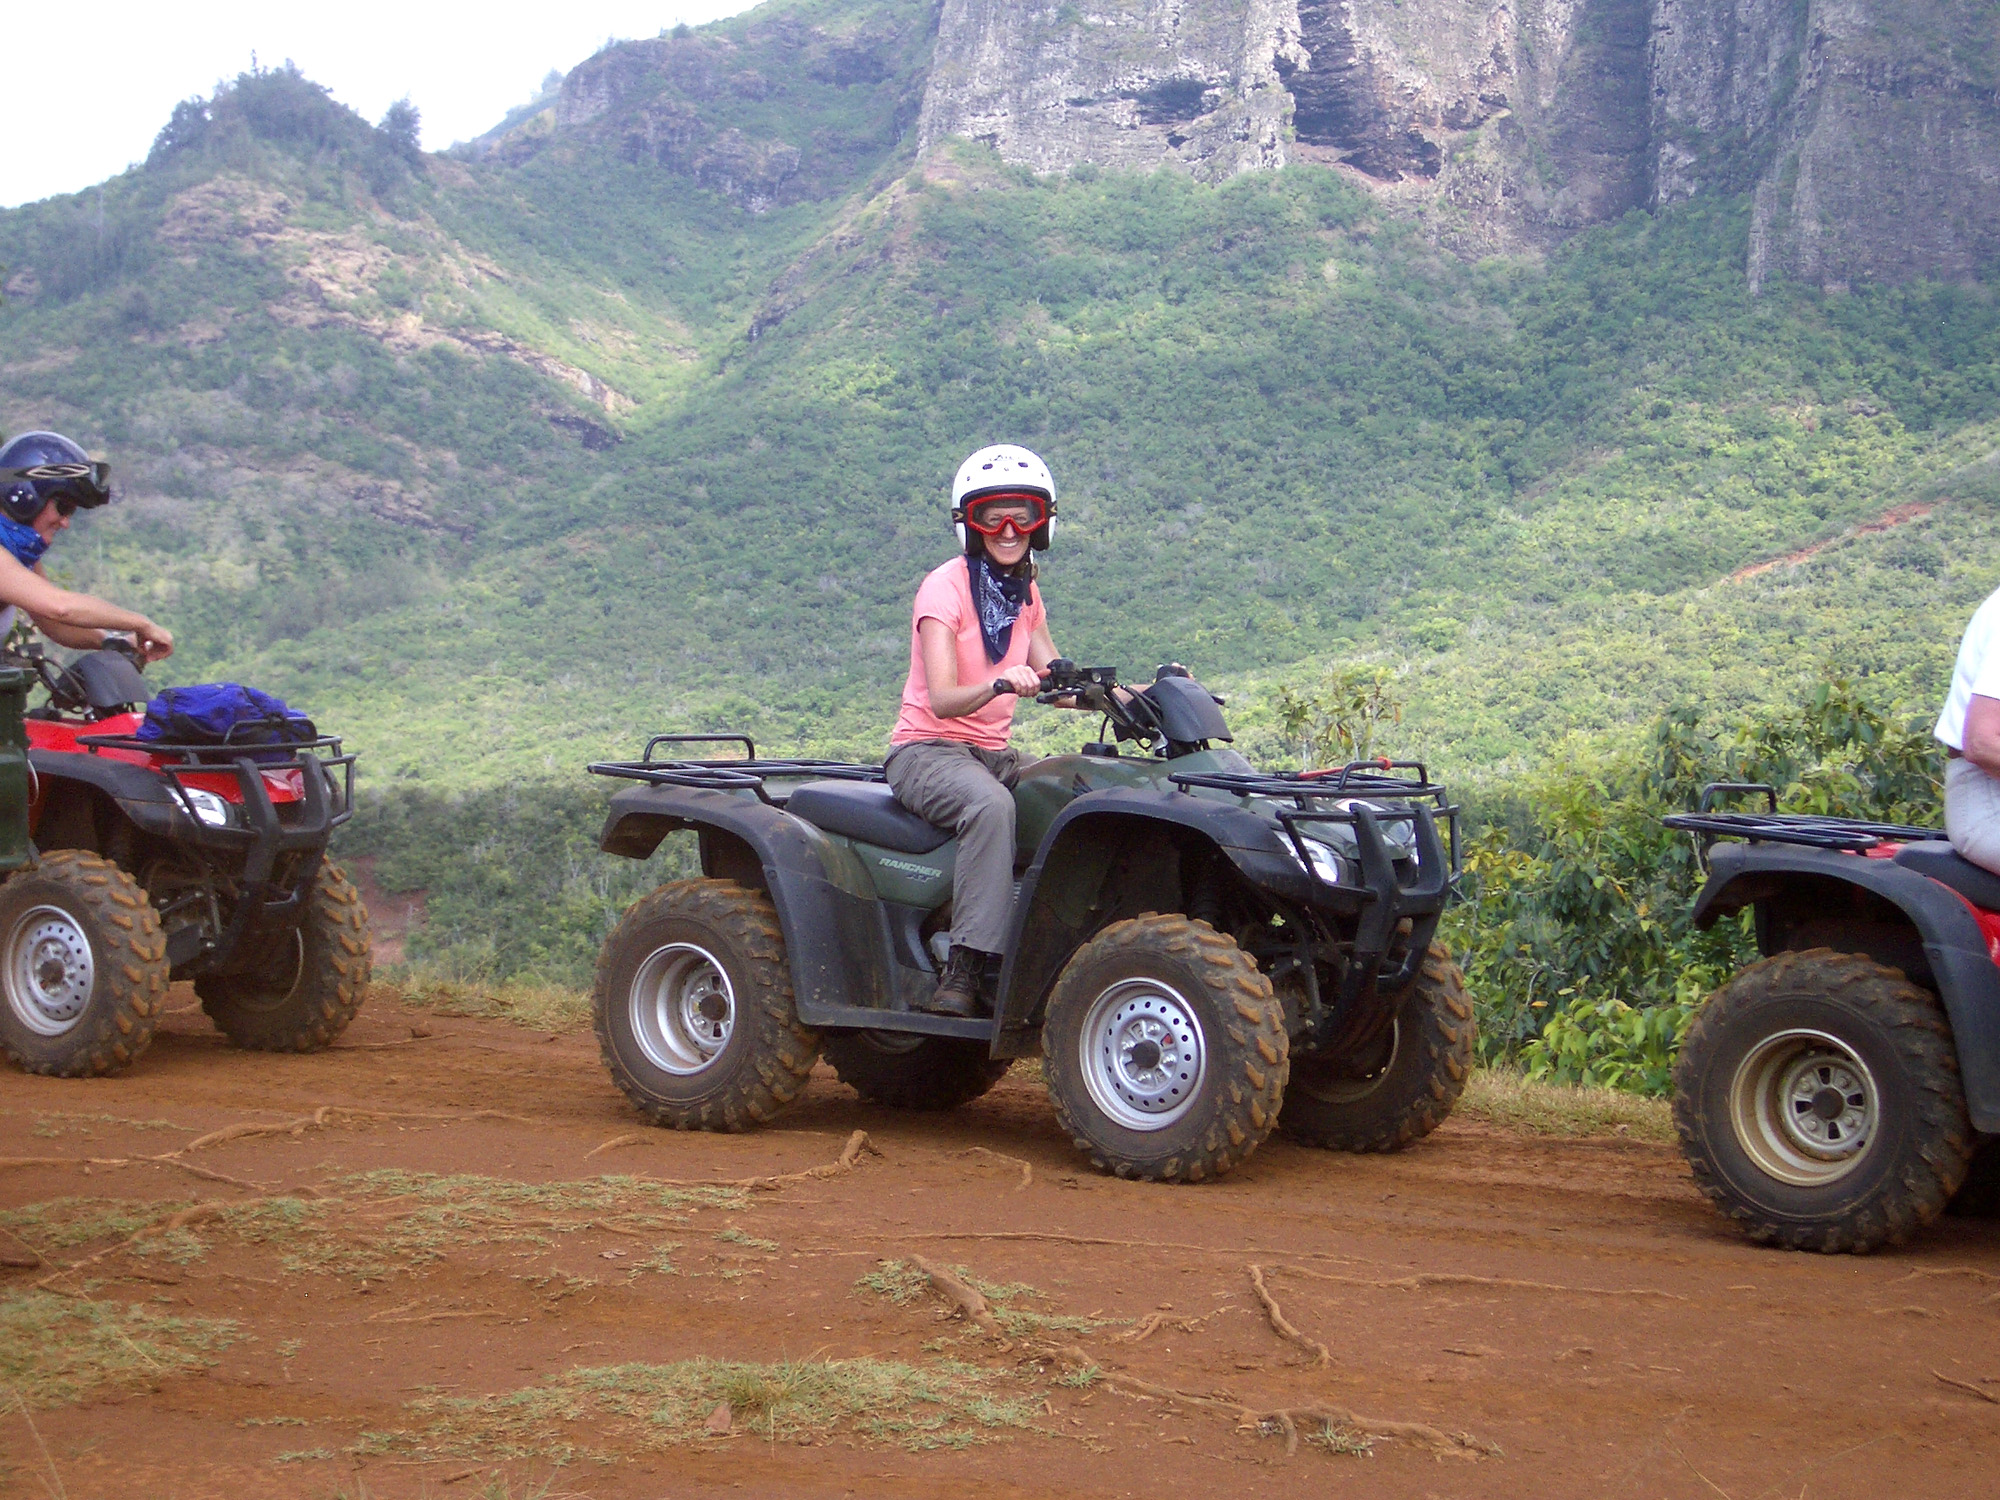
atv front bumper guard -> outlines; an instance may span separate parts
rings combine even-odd
[[[245,936],[260,930],[295,928],[310,897],[331,833],[352,817],[355,753],[342,754],[340,738],[328,736],[283,747],[282,759],[270,759],[275,749],[140,741],[125,735],[78,736],[90,750],[114,749],[176,759],[152,769],[164,778],[170,795],[165,801],[141,802],[120,798],[121,806],[141,829],[167,840],[228,857],[238,896],[226,925],[212,907],[208,923],[175,929],[169,939],[167,957],[174,970],[229,971],[243,952]],[[242,793],[242,826],[215,826],[199,819],[183,776],[233,774]],[[267,787],[265,774],[300,775],[301,799],[280,812]],[[279,881],[281,861],[289,865]]]
[[[1455,807],[1419,762],[1366,761],[1321,772],[1292,773],[1226,772],[1171,774],[1170,779],[1184,790],[1203,788],[1269,802],[1303,873],[1310,908],[1354,923],[1338,996],[1324,1007],[1315,964],[1317,944],[1305,940],[1295,959],[1312,1015],[1361,1018],[1376,992],[1399,994],[1417,977],[1440,916],[1452,896],[1460,867]],[[1309,849],[1308,831],[1326,824],[1352,829],[1360,878],[1354,883],[1326,879]],[[1382,830],[1397,823],[1412,827],[1412,878],[1407,880],[1397,871],[1398,853]]]

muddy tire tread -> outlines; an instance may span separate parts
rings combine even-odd
[[[1094,964],[1122,952],[1166,952],[1205,975],[1225,1024],[1209,1039],[1212,1065],[1219,1067],[1223,1107],[1195,1145],[1151,1167],[1122,1159],[1089,1138],[1057,1088],[1049,1089],[1063,1130],[1097,1170],[1120,1178],[1195,1183],[1225,1174],[1251,1156],[1276,1125],[1289,1072],[1289,1041],[1281,1007],[1266,976],[1236,942],[1203,920],[1175,913],[1145,913],[1105,927],[1071,959],[1071,966]],[[1088,1004],[1089,996],[1066,997],[1065,978],[1080,969],[1067,966],[1050,999],[1051,1012],[1060,1004]],[[1053,1029],[1045,1024],[1042,1033],[1045,1067],[1055,1062]]]
[[[1302,1096],[1294,1089],[1291,1113],[1280,1118],[1280,1130],[1302,1143],[1359,1154],[1395,1152],[1434,1132],[1449,1116],[1466,1087],[1476,1058],[1477,1029],[1473,1005],[1466,993],[1463,975],[1448,949],[1435,942],[1427,949],[1415,987],[1435,1000],[1423,1008],[1417,1038],[1422,1063],[1422,1087],[1376,1120],[1352,1130],[1334,1130],[1306,1122],[1299,1106]]]
[[[364,1001],[372,975],[372,953],[368,914],[359,891],[337,863],[322,861],[300,930],[304,941],[299,995],[283,1011],[263,1011],[234,1004],[222,976],[196,978],[195,987],[211,1020],[233,1045],[249,1051],[309,1053],[326,1049],[346,1030]]]
[[[633,904],[601,948],[593,977],[593,1021],[604,1067],[649,1123],[668,1128],[736,1133],[770,1122],[800,1094],[819,1056],[820,1036],[798,1020],[781,927],[774,907],[766,894],[725,880],[698,878],[667,883]],[[724,937],[748,960],[750,982],[738,996],[739,1022],[748,1021],[754,1027],[753,1061],[722,1093],[693,1105],[681,1105],[653,1097],[622,1067],[609,1032],[610,986],[625,943],[646,923],[670,917],[703,923]]]
[[[1883,1245],[1900,1245],[1941,1214],[1964,1179],[1977,1140],[1967,1116],[1950,1026],[1936,997],[1895,970],[1858,955],[1820,948],[1777,954],[1744,968],[1705,1003],[1689,1030],[1676,1063],[1673,1115],[1682,1150],[1701,1192],[1754,1242],[1823,1253],[1865,1253]],[[1886,1032],[1916,1089],[1918,1151],[1879,1195],[1840,1218],[1824,1224],[1776,1224],[1738,1196],[1714,1162],[1706,1143],[1711,1127],[1728,1130],[1728,1122],[1711,1122],[1695,1080],[1740,1010],[1798,990],[1806,982],[1825,995],[1865,1009]]]
[[[164,930],[144,890],[115,863],[84,851],[64,850],[43,854],[37,864],[10,877],[8,883],[38,877],[61,884],[80,911],[90,919],[103,943],[92,957],[101,982],[109,984],[108,1003],[89,1026],[88,1035],[72,1034],[73,1046],[62,1058],[36,1057],[17,1048],[7,1031],[0,1031],[0,1049],[18,1067],[29,1073],[58,1077],[87,1077],[113,1075],[134,1064],[148,1049],[166,998],[169,971]]]

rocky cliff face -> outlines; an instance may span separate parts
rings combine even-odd
[[[920,150],[951,134],[973,137],[1038,170],[1172,165],[1209,179],[1304,159],[1338,164],[1425,218],[1441,241],[1472,251],[1551,243],[1582,227],[1708,193],[1755,192],[1752,277],[1780,270],[1835,285],[1857,277],[1962,276],[2000,251],[2000,110],[1994,89],[2000,10],[1984,0],[1071,0],[943,0],[918,131]]]
[[[582,141],[609,141],[626,160],[660,166],[668,175],[723,194],[756,212],[803,198],[821,198],[846,189],[904,140],[916,120],[935,17],[935,0],[858,0],[840,7],[767,8],[719,25],[612,44],[567,74],[550,109],[478,146],[481,153],[516,161]]]
[[[943,0],[935,50],[918,127],[920,151],[947,136],[963,136],[993,144],[1004,158],[1048,172],[1087,162],[1106,167],[1149,167],[1170,161],[1207,180],[1285,163],[1284,135],[1291,104],[1278,70],[1303,65],[1296,4],[1286,0],[1098,0],[1086,7],[1065,0]]]
[[[1793,55],[1796,78],[1774,130],[1770,161],[1756,182],[1750,253],[1752,282],[1776,270],[1835,287],[1862,278],[1965,277],[2000,253],[2000,99],[1996,99],[1994,60],[2000,49],[2000,15],[1991,5],[1920,0],[1816,0]]]
[[[1782,272],[1833,286],[1864,278],[1967,275],[2000,253],[2000,7],[1987,0],[801,0],[691,32],[611,46],[568,75],[552,108],[493,144],[501,154],[526,155],[578,137],[610,138],[625,155],[758,208],[839,191],[889,158],[913,128],[920,153],[949,137],[970,137],[1035,170],[1169,167],[1211,181],[1304,159],[1339,166],[1426,224],[1436,241],[1468,254],[1549,245],[1589,225],[1711,194],[1753,193],[1752,280]]]

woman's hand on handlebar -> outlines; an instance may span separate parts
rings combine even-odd
[[[1022,696],[1032,696],[1040,690],[1043,677],[1033,668],[1024,664],[1007,669],[993,681],[992,686],[996,697],[1003,693],[1009,692]]]
[[[141,623],[133,631],[139,649],[148,661],[158,661],[170,656],[174,649],[173,636],[166,629],[142,617]]]

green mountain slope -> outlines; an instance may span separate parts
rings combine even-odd
[[[1403,674],[1407,739],[1458,779],[1501,773],[1577,730],[1625,731],[1672,701],[1762,702],[1837,659],[1917,702],[1937,693],[1965,615],[1995,582],[2000,312],[1986,283],[1820,290],[1744,281],[1747,204],[1719,199],[1590,231],[1543,261],[1459,262],[1334,171],[1308,165],[1204,187],[1169,173],[1035,178],[961,143],[913,163],[905,133],[925,55],[927,6],[821,0],[602,54],[603,109],[569,125],[532,112],[464,159],[416,158],[292,73],[247,75],[174,124],[148,164],[89,192],[0,214],[11,291],[0,313],[0,425],[65,428],[113,458],[126,500],[85,520],[56,553],[59,574],[152,611],[182,636],[167,680],[255,680],[351,736],[375,788],[558,777],[657,728],[746,728],[776,747],[879,754],[906,659],[909,598],[920,575],[951,552],[943,487],[958,456],[1002,438],[1042,450],[1063,484],[1061,536],[1042,577],[1062,647],[1135,673],[1176,658],[1228,690],[1248,744],[1276,753],[1269,693],[1338,659],[1376,660]],[[1072,741],[1075,721],[1025,714],[1030,744]],[[1732,580],[1733,573],[1826,543],[1808,559]]]

